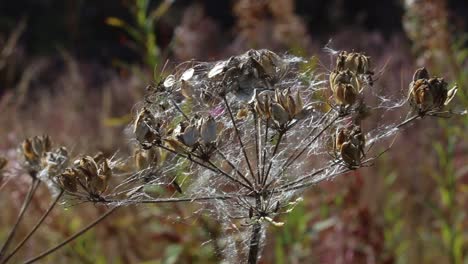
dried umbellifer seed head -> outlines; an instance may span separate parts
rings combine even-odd
[[[346,164],[353,167],[359,165],[363,156],[364,156],[365,138],[361,131],[361,128],[357,125],[348,125],[350,126],[339,128],[337,131],[335,137],[335,150],[341,157]]]
[[[433,110],[440,110],[451,101],[454,97],[457,91],[457,85],[448,91],[448,85],[443,78],[430,78],[428,71],[424,68],[420,68],[414,73],[413,80],[410,84],[409,89],[409,95],[408,95],[410,104],[414,109],[424,113],[425,112]]]
[[[357,98],[358,93],[357,92],[355,88],[350,84],[345,84],[341,83],[334,86],[334,98],[336,102],[337,103],[341,105],[351,105],[355,103]]]
[[[353,52],[349,53],[345,51],[341,51],[343,52],[340,52],[337,58],[336,66],[337,70],[341,71],[345,70],[349,70],[355,73],[356,74],[368,74],[372,71],[370,71],[371,65],[370,57],[363,55],[365,54],[357,53]]]

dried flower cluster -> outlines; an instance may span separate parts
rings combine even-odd
[[[108,189],[108,182],[112,174],[112,172],[107,160],[101,156],[92,157],[86,156],[75,161],[73,167],[67,169],[57,177],[60,185],[66,192],[78,195],[83,195],[84,198],[89,198],[93,201],[98,201],[101,199],[101,195]]]
[[[443,78],[431,77],[425,68],[420,68],[414,73],[413,80],[409,86],[409,97],[412,107],[422,115],[433,110],[439,111],[443,109],[443,107],[449,104],[456,94],[458,88],[455,86],[448,91],[448,85]]]
[[[362,54],[353,52],[349,53],[343,51],[338,54],[335,68],[330,75],[330,86],[336,103],[341,106],[349,106],[354,104],[358,98],[359,95],[363,90],[366,85],[372,85],[373,83],[372,77],[373,73],[370,69],[371,66],[369,57]]]
[[[176,67],[174,72],[154,86],[150,86],[132,125],[134,154],[123,162],[112,162],[101,155],[94,157],[84,156],[69,164],[69,155],[64,148],[53,149],[49,137],[36,137],[25,141],[22,146],[27,171],[49,175],[41,178],[50,181],[70,197],[78,200],[117,205],[145,203],[197,201],[225,225],[228,233],[239,230],[240,236],[226,236],[224,255],[228,261],[236,262],[245,257],[249,263],[257,263],[267,224],[282,226],[277,216],[289,213],[300,200],[301,193],[308,187],[369,164],[381,154],[371,150],[374,144],[394,135],[405,125],[425,115],[436,115],[455,96],[456,88],[449,91],[442,78],[431,78],[425,69],[417,70],[409,91],[410,103],[419,113],[396,124],[388,124],[384,118],[381,124],[362,124],[372,111],[392,111],[403,106],[399,102],[390,108],[381,104],[371,105],[364,100],[364,93],[374,84],[370,58],[360,53],[338,52],[334,70],[328,76],[328,82],[312,71],[302,71],[299,66],[304,62],[301,58],[286,55],[281,56],[268,50],[251,50],[243,54],[219,62],[186,62]],[[323,90],[330,90],[338,107],[323,99]],[[377,96],[376,101],[389,99]],[[154,187],[164,189],[154,192]]]

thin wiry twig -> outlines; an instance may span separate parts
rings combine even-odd
[[[34,194],[39,186],[40,182],[36,177],[34,177],[24,201],[23,202],[22,206],[15,222],[7,237],[7,238],[0,251],[0,261],[6,253],[10,244],[11,243],[14,236],[25,213],[31,202],[34,195]]]
[[[55,246],[47,250],[32,258],[25,261],[24,264],[27,264],[35,262],[53,253],[74,240],[88,231],[99,223],[103,220],[108,216],[114,212],[121,207],[117,206],[110,209],[94,221],[74,234],[69,237]]]
[[[237,126],[236,122],[229,104],[226,97],[224,95],[223,99],[229,114],[229,116],[234,127],[235,132],[238,139],[245,159],[248,166],[249,171],[254,180],[255,179],[253,170],[248,156],[244,145],[241,138],[240,132]]]
[[[64,192],[62,189],[60,192],[54,200],[46,211],[32,229],[15,248],[16,249],[12,250],[2,263],[7,263],[21,248],[30,238],[36,231],[41,225],[43,222],[53,209],[62,196]]]

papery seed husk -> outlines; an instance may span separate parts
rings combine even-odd
[[[187,69],[182,75],[180,79],[183,81],[187,81],[192,78],[192,77],[194,73],[194,69],[192,68],[188,69]]]
[[[167,88],[168,88],[172,87],[175,83],[175,79],[174,75],[171,75],[167,76],[163,83],[163,86]]]
[[[22,150],[23,154],[28,161],[33,161],[39,158],[32,148],[32,144],[30,139],[27,139],[23,141],[22,146]]]
[[[295,102],[292,96],[290,94],[287,99],[287,110],[289,114],[290,118],[292,118],[296,115],[299,110],[300,109],[297,109]]]
[[[224,69],[226,62],[222,61],[224,62],[218,62],[208,73],[208,78],[212,78],[220,74],[224,71]]]
[[[459,87],[455,86],[447,92],[447,98],[445,102],[444,101],[444,105],[447,105],[452,101],[456,94],[458,90],[458,88]]]

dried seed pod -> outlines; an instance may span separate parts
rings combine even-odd
[[[137,140],[144,148],[150,148],[153,144],[158,143],[161,139],[162,135],[161,131],[163,128],[161,124],[157,123],[153,115],[147,108],[143,108],[138,115],[136,120],[134,124],[134,133]]]
[[[448,85],[443,78],[430,78],[428,71],[424,68],[420,68],[414,73],[413,80],[409,86],[409,95],[408,95],[410,104],[413,108],[423,114],[426,112],[433,110],[440,110],[446,105],[453,99],[455,95],[457,90],[457,85],[448,91]]]
[[[183,81],[187,81],[192,78],[194,74],[194,69],[192,68],[190,68],[185,71],[184,72],[181,76],[180,80]]]
[[[341,156],[344,162],[350,166],[355,166],[359,165],[360,161],[360,153],[359,149],[350,142],[345,142],[341,145],[340,152]]]
[[[416,70],[413,76],[413,81],[416,81],[420,79],[429,79],[430,77],[428,72],[426,68],[424,67],[423,67]]]
[[[343,71],[333,71],[330,75],[330,86],[333,93],[334,98],[337,103],[341,105],[351,105],[355,103],[358,95],[361,91],[360,85],[354,73],[349,70]]]
[[[195,145],[198,141],[200,135],[198,129],[193,125],[189,125],[191,126],[186,127],[180,137],[182,140],[182,144],[183,142],[186,146],[191,147]]]
[[[286,124],[289,120],[289,116],[288,112],[278,103],[274,102],[272,103],[271,104],[271,109],[272,117],[273,121],[277,124],[278,127],[281,127]]]
[[[225,66],[226,66],[226,62],[224,61],[217,63],[208,73],[207,77],[209,78],[213,78],[219,75],[224,72]]]
[[[459,87],[455,86],[454,87],[450,89],[447,93],[447,98],[445,102],[444,101],[444,105],[448,105],[452,100],[455,96],[458,90],[458,88]]]
[[[77,177],[75,172],[73,169],[69,168],[63,173],[57,177],[59,185],[66,191],[68,192],[75,193],[77,190]]]
[[[357,125],[350,125],[347,127],[343,127],[337,130],[335,137],[335,152],[337,152],[346,164],[351,167],[355,167],[359,165],[363,156],[364,156],[365,138],[361,131],[361,128]]]
[[[356,74],[367,74],[371,73],[370,69],[371,67],[370,63],[371,65],[370,57],[364,55],[364,54],[352,52],[350,53],[343,51],[338,54],[336,65],[336,69],[340,71],[349,70],[355,73]]]
[[[200,134],[202,141],[204,144],[208,144],[216,141],[217,137],[217,127],[216,122],[213,117],[210,116],[210,117],[206,119],[206,118],[202,120],[200,127]]]
[[[34,150],[32,146],[32,143],[30,139],[25,139],[22,143],[22,152],[27,162],[28,161],[33,161],[38,159],[39,158],[37,154]]]
[[[44,156],[45,158],[46,153],[51,151],[52,144],[49,136],[45,135],[46,136],[36,136],[32,138],[25,139],[21,145],[21,153],[24,158],[24,167],[31,173],[35,175],[42,169],[42,160]]]
[[[262,118],[266,120],[270,118],[271,118],[271,110],[270,97],[266,94],[265,94],[256,95],[256,96],[254,104],[254,108],[258,115]]]
[[[175,76],[174,75],[171,75],[167,76],[163,83],[163,84],[165,88],[169,88],[173,86],[176,82]]]

